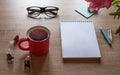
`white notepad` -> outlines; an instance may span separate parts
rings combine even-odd
[[[98,58],[97,59],[101,58],[101,55],[97,39],[93,23],[92,21],[61,21],[60,24],[61,32],[61,36],[62,52],[62,58],[65,59],[74,59],[72,60],[77,59],[94,59]]]

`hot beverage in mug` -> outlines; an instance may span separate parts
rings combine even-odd
[[[43,40],[48,37],[48,33],[46,31],[39,29],[35,29],[37,30],[34,30],[29,33],[29,37],[34,40],[36,41],[40,41]]]

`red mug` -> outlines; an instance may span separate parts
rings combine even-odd
[[[47,54],[49,50],[49,43],[50,33],[49,29],[43,26],[36,26],[31,28],[27,31],[26,36],[28,37],[22,38],[20,39],[18,43],[18,47],[22,50],[26,51],[30,51],[30,53],[33,53],[31,54],[39,56]],[[22,43],[24,42],[28,42],[28,46],[23,46]]]

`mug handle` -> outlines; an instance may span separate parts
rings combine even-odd
[[[27,37],[25,38],[21,38],[18,43],[18,46],[21,50],[28,51],[30,50],[29,44],[27,48],[27,46],[22,46],[21,44],[26,41],[28,42],[28,38]]]

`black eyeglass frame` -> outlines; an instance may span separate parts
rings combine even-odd
[[[59,8],[54,6],[40,7],[36,6],[30,6],[32,7],[27,7],[27,9],[26,9],[28,12],[28,16],[34,18],[38,16],[42,13],[43,13],[49,17],[52,18],[56,17],[58,12]],[[36,12],[39,12],[39,14],[37,14],[37,15],[33,17],[34,16],[29,16],[34,13]],[[55,16],[50,16],[45,12],[49,12],[53,14]],[[41,10],[34,9],[30,9],[33,8],[39,8]],[[53,9],[49,9],[49,10],[46,8],[55,8]],[[55,11],[56,11],[56,13],[52,12]],[[46,11],[46,9],[47,9],[47,10]],[[30,11],[32,12],[29,12]]]

